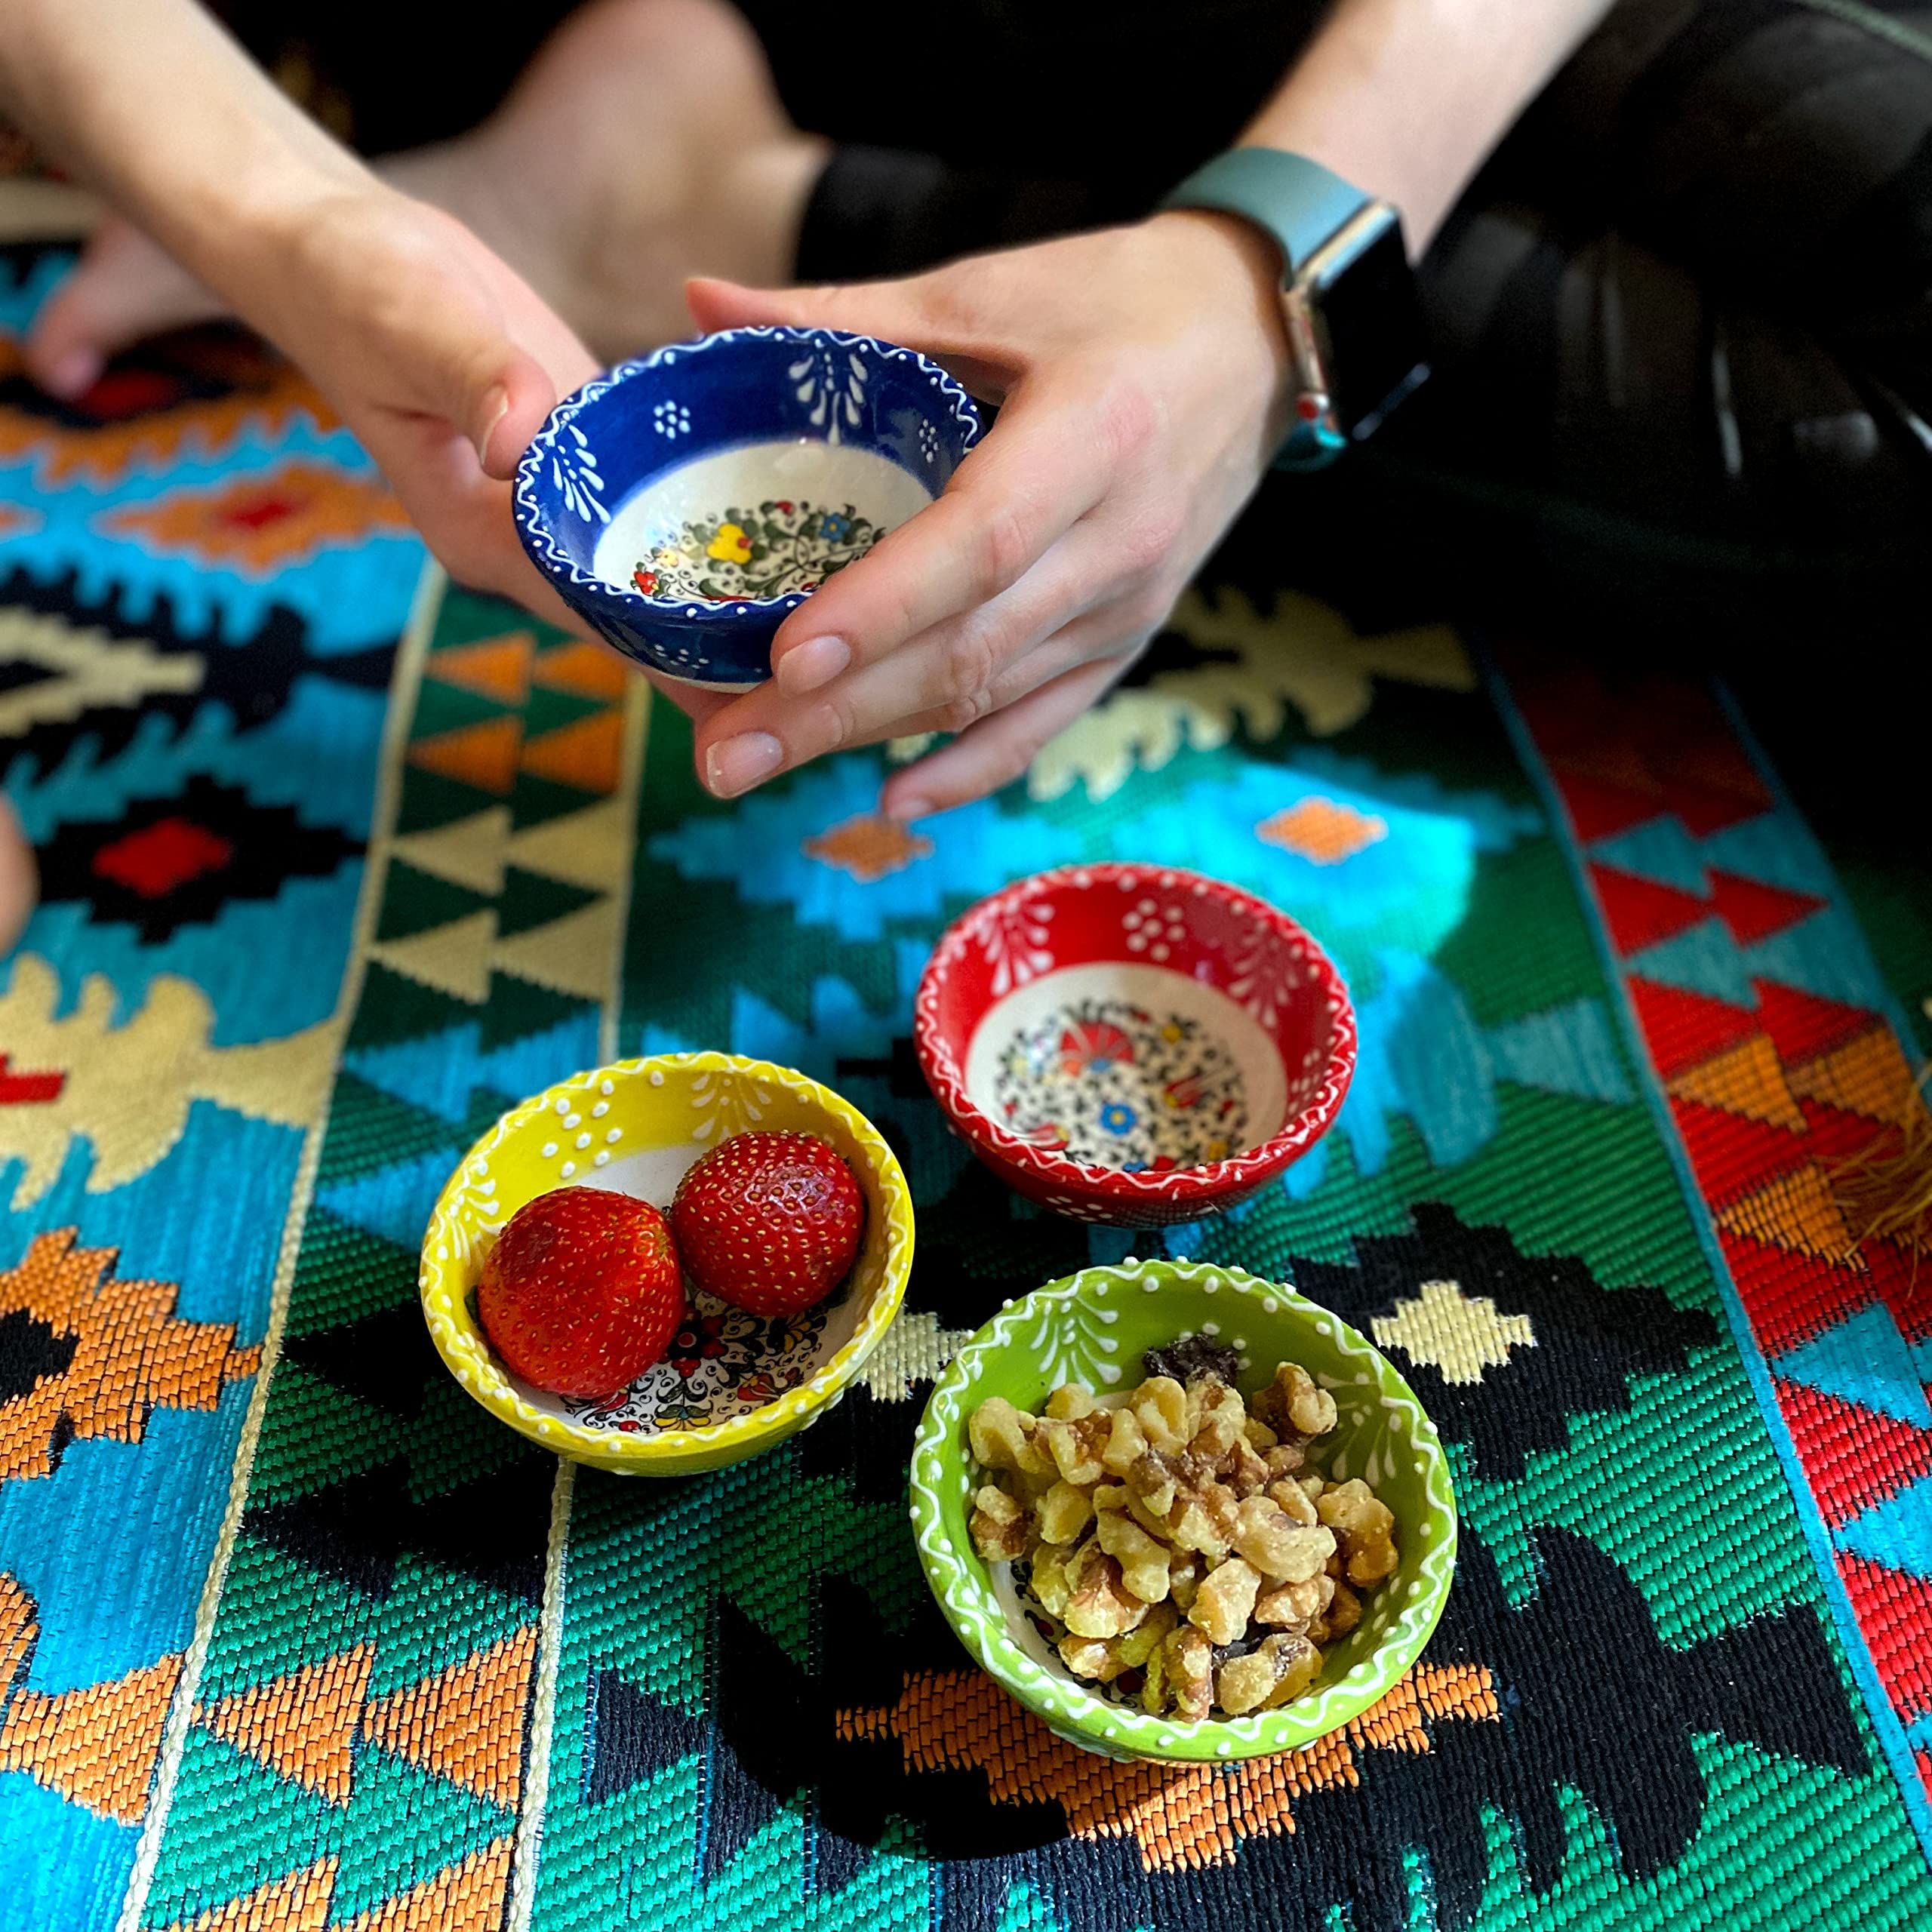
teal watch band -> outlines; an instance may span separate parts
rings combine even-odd
[[[1364,213],[1380,206],[1374,198],[1312,159],[1285,150],[1257,146],[1233,149],[1213,158],[1161,199],[1161,210],[1204,209],[1237,215],[1257,226],[1277,242],[1283,251],[1282,287],[1291,292],[1312,258]],[[1274,460],[1276,469],[1302,470],[1324,468],[1341,454],[1347,442],[1326,408],[1303,409]]]
[[[1292,152],[1264,146],[1231,149],[1212,158],[1162,198],[1161,208],[1209,208],[1242,216],[1276,238],[1284,251],[1283,282],[1285,287],[1319,248],[1372,204],[1373,198],[1318,163]]]

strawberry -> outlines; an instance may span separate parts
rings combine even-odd
[[[760,1132],[734,1136],[701,1158],[686,1174],[672,1204],[671,1225],[686,1272],[697,1286],[749,1312],[767,1318],[792,1315],[820,1303],[849,1274],[857,1252],[866,1207],[859,1185],[846,1162],[826,1143],[800,1132]]]
[[[565,1187],[536,1197],[511,1217],[485,1263],[478,1290],[478,1315],[497,1352],[514,1373],[536,1387],[559,1395],[604,1399],[619,1393],[662,1357],[684,1317],[685,1297],[678,1260],[664,1216],[651,1204],[624,1194],[583,1187]]]

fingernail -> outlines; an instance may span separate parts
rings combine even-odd
[[[783,654],[774,668],[774,677],[780,688],[789,695],[801,695],[820,688],[844,670],[851,661],[851,653],[844,640],[835,635],[823,635],[810,639]]]
[[[783,760],[783,748],[780,740],[769,733],[750,732],[723,740],[709,748],[706,761],[706,780],[710,789],[719,797],[732,798],[749,789],[772,774]]]
[[[900,823],[909,823],[931,815],[937,809],[931,801],[922,797],[913,797],[895,801],[885,808],[888,817]]]
[[[91,389],[99,379],[104,365],[101,357],[92,350],[77,347],[66,352],[52,365],[46,379],[48,392],[62,400],[73,400]]]
[[[495,428],[508,411],[509,399],[506,388],[500,385],[491,390],[485,399],[482,412],[483,425],[475,439],[479,463],[487,464],[488,447]]]

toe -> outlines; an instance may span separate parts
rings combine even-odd
[[[49,392],[69,400],[91,388],[109,358],[120,350],[152,334],[221,315],[226,310],[217,299],[141,232],[119,220],[109,220],[96,233],[77,266],[43,305],[23,348],[29,374]]]

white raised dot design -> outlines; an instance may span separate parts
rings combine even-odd
[[[602,1118],[609,1110],[608,1101],[600,1100],[591,1108],[591,1115],[593,1118]]]
[[[600,1150],[594,1155],[593,1164],[599,1169],[608,1165],[611,1157],[608,1151]]]
[[[571,1111],[570,1103],[567,1099],[559,1099],[555,1103],[554,1111],[561,1116],[568,1115]]]
[[[544,1143],[540,1150],[542,1157],[546,1159],[555,1158],[559,1151],[558,1143],[553,1140]]]
[[[577,1172],[577,1164],[574,1161],[566,1161],[562,1164],[559,1171],[561,1177],[566,1179],[571,1177]]]
[[[580,1124],[581,1116],[576,1112],[573,1112],[566,1115],[564,1121],[564,1125],[567,1130],[574,1130]]]
[[[661,1069],[653,1069],[648,1075],[649,1084],[654,1087],[662,1087],[664,1083],[664,1076]]]
[[[1261,1304],[1263,1312],[1271,1315],[1278,1312],[1280,1306],[1278,1298],[1270,1296],[1263,1297]]]
[[[1216,1749],[1217,1756],[1226,1757],[1231,1755],[1232,1747],[1231,1743],[1225,1740],[1217,1743]]]
[[[1218,1323],[1210,1321],[1203,1324],[1202,1333],[1211,1337],[1217,1336],[1220,1331],[1220,1327]]]
[[[607,1144],[615,1145],[621,1140],[623,1130],[614,1127],[607,1131],[605,1137]]]
[[[598,1091],[607,1097],[614,1092],[614,1082],[607,1077],[600,1081]]]
[[[580,1151],[589,1148],[593,1137],[588,1131],[577,1134],[574,1144]]]

